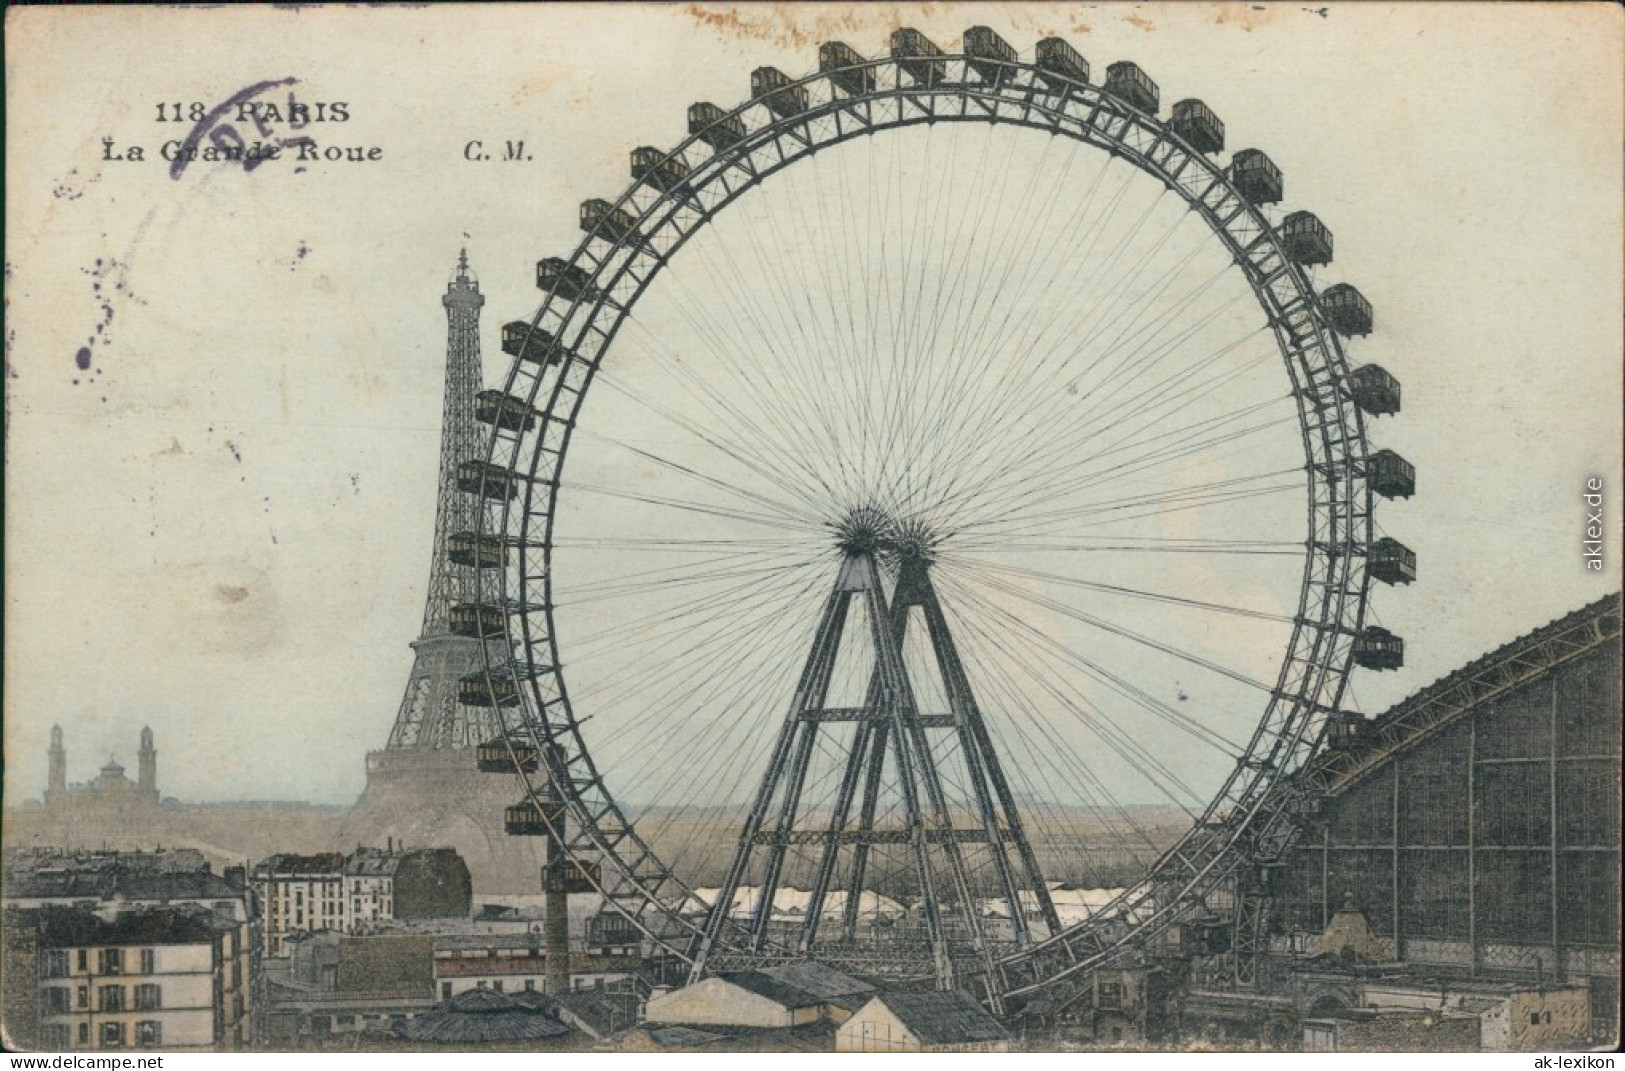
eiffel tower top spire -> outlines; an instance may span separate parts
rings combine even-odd
[[[481,498],[461,486],[460,471],[467,464],[483,460],[487,444],[486,429],[476,421],[476,398],[483,381],[479,336],[479,316],[485,300],[463,248],[442,299],[448,322],[445,384],[435,525],[428,594],[413,668],[387,748],[416,750],[471,747],[497,731],[490,711],[467,707],[459,701],[459,679],[481,663],[480,640],[453,632],[453,607],[477,602],[490,569],[449,552],[458,535],[476,531]]]

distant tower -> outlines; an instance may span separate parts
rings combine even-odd
[[[477,602],[482,580],[491,571],[474,562],[461,562],[448,553],[457,536],[474,533],[480,508],[479,494],[462,488],[469,481],[464,468],[482,463],[487,434],[475,418],[476,396],[482,384],[479,332],[479,312],[485,301],[463,251],[442,301],[448,316],[448,338],[436,521],[427,600],[420,636],[412,645],[417,654],[387,746],[388,750],[468,749],[499,733],[491,708],[463,706],[458,695],[460,678],[482,666],[481,640],[452,633],[452,607]]]
[[[479,469],[485,463],[488,429],[476,419],[482,384],[478,317],[485,300],[464,252],[459,258],[442,299],[448,326],[437,502],[427,599],[411,671],[386,747],[367,754],[367,787],[343,827],[341,842],[380,846],[392,837],[403,843],[457,849],[467,862],[476,888],[482,892],[533,892],[544,855],[541,846],[502,834],[503,813],[513,787],[503,778],[481,777],[476,764],[476,745],[500,735],[495,709],[485,706],[461,702],[461,679],[483,671],[482,642],[498,643],[506,659],[506,641],[479,639],[477,603],[493,604],[500,597],[499,578],[475,537],[481,507]]]
[[[137,791],[142,798],[156,804],[159,799],[159,791],[157,785],[157,757],[152,730],[148,727],[143,727],[140,736]]]
[[[47,807],[66,799],[66,756],[61,725],[54,725],[50,735],[48,784],[45,797]]]

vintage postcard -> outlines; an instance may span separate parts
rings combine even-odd
[[[1615,4],[802,4],[9,8],[7,12],[4,792],[0,1022],[9,1049],[41,1053],[326,1052],[1446,1052],[1611,1050],[1619,1035],[1622,143],[1625,22]]]

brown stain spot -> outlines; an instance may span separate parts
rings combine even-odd
[[[157,452],[157,456],[177,456],[182,455],[186,452],[177,438],[173,437],[170,446]]]
[[[1134,26],[1140,29],[1148,32],[1154,29],[1154,23],[1149,19],[1141,16],[1134,12],[1130,12],[1124,16],[1125,21]]]
[[[683,12],[708,29],[754,41],[763,41],[782,46],[804,48],[853,34],[866,34],[879,26],[889,31],[909,24],[912,19],[928,19],[939,6],[927,3],[903,8],[858,5],[836,10],[823,9],[810,16],[807,10],[767,4],[755,4],[743,6],[687,4]],[[846,42],[863,55],[873,54],[876,43],[866,39]]]
[[[218,598],[227,603],[238,603],[247,599],[250,593],[248,588],[240,586],[224,585],[216,585],[215,592]]]
[[[1277,14],[1269,9],[1255,4],[1237,3],[1224,3],[1216,6],[1214,17],[1215,24],[1221,26],[1233,25],[1245,32],[1249,33],[1276,20]]]

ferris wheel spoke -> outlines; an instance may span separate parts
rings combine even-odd
[[[698,376],[668,376],[666,382],[699,400],[723,420],[713,420],[709,426],[679,412],[668,402],[660,402],[615,376],[603,376],[611,388],[685,433],[695,441],[713,449],[766,479],[780,484],[797,497],[817,504],[817,495],[808,487],[821,483],[819,472],[809,460],[809,443],[800,440],[788,441],[782,437],[768,434],[736,405],[720,402],[720,395]],[[744,432],[756,446],[754,450],[736,438],[729,440],[719,433],[724,427]],[[769,410],[764,416],[781,428],[793,428],[797,425],[783,422],[784,417]]]
[[[1083,757],[1075,742],[1068,740],[1050,720],[1038,717],[1013,677],[998,663],[987,665],[978,660],[979,678],[989,680],[995,709],[1023,713],[1026,717],[1003,717],[996,720],[990,729],[1009,752],[1030,758],[1026,768],[1036,771],[1037,800],[1057,801],[1076,798],[1123,852],[1137,859],[1139,849],[1123,834],[1123,825],[1154,858],[1161,850],[1140,824],[1134,820],[1133,812]],[[1063,829],[1067,824],[1064,814],[1052,805],[1038,804],[1053,826]],[[1076,846],[1078,868],[1087,872],[1090,861],[1082,844]],[[1188,814],[1190,810],[1181,803],[1175,804]]]
[[[814,391],[793,377],[785,377],[777,386],[764,382],[755,370],[761,354],[789,356],[794,350],[736,326],[732,330],[702,322],[703,310],[714,303],[679,281],[680,299],[667,304],[671,312],[682,318],[707,342],[706,360],[699,365],[689,362],[686,366],[699,374],[664,376],[665,383],[691,395],[702,395],[706,406],[714,407],[726,392],[707,388],[706,377],[720,371],[762,414],[766,423],[782,432],[801,433],[807,414],[816,417],[827,435],[832,427],[820,392]],[[756,436],[763,449],[774,452],[781,462],[792,458],[789,471],[806,470],[815,480],[817,474],[806,461],[818,441],[816,436],[801,436],[782,442],[748,419],[719,422],[719,427],[738,427]],[[716,432],[675,415],[671,406],[654,402],[645,395],[638,398],[647,407],[683,427],[702,441],[712,441]],[[700,245],[691,253],[712,283],[727,286],[726,276],[709,266],[712,259]],[[641,347],[658,367],[666,356],[651,343]],[[638,393],[628,384],[617,381],[618,390]],[[723,304],[732,307],[741,302],[731,295]],[[740,406],[727,406],[737,414]],[[710,443],[728,452],[719,442]],[[638,331],[630,337],[640,339]]]
[[[1022,506],[1036,502],[1045,502],[1055,497],[1130,476],[1144,477],[1148,473],[1199,455],[1211,461],[1226,456],[1220,448],[1234,445],[1285,426],[1293,417],[1283,416],[1277,418],[1224,431],[1206,438],[1184,441],[1135,458],[1120,461],[1103,470],[1084,473],[1065,481],[1051,481],[1052,487],[1035,478],[1033,485],[1021,488],[995,503],[1009,516],[1016,517]],[[1021,483],[1019,479],[1012,479],[1012,485]],[[993,512],[984,505],[983,513]],[[1302,488],[1300,482],[1293,485]]]
[[[990,433],[982,442],[977,461],[995,463],[978,466],[974,463],[959,470],[958,483],[972,495],[995,479],[1000,470],[998,460],[1011,454],[1058,456],[1090,456],[1086,435],[1100,430],[1091,419],[1100,407],[1086,406],[1069,411],[1066,400],[1072,395],[1057,382],[1055,391],[1036,394],[1042,400],[1036,412],[1027,411],[1025,423],[1016,423],[1023,416],[1022,407],[1014,405],[1005,408],[996,418],[1007,430],[1004,434]],[[1179,395],[1163,392],[1140,408],[1154,411],[1180,401]],[[1019,452],[1008,437],[1019,427],[1026,446]],[[1188,365],[1191,369],[1211,367],[1211,361],[1199,358]],[[1124,405],[1120,412],[1134,413],[1138,411],[1131,405]],[[1154,418],[1154,412],[1145,414],[1143,419],[1148,421]],[[1187,331],[1175,344],[1190,336]]]
[[[738,590],[748,590],[766,577],[781,577],[786,571],[784,562],[763,562],[760,558],[743,560],[736,556],[725,556],[696,562],[688,561],[641,571],[617,574],[615,579],[569,587],[564,594],[555,597],[555,606],[575,608],[616,598],[644,597],[656,592],[668,593],[695,586],[711,586],[719,579],[738,580]],[[728,563],[723,567],[707,570],[697,568],[718,562]]]
[[[1047,583],[1163,603],[1206,611],[1286,624],[1294,623],[1294,616],[1226,604],[1198,600],[1172,594],[1103,583],[1046,571],[1003,565],[983,558],[972,562],[964,562],[964,568],[976,571],[985,571],[1041,581]]]
[[[918,428],[924,442],[935,442],[940,450],[952,451],[958,438],[954,433],[968,426],[970,405],[980,392],[971,389],[975,377],[987,366],[986,328],[996,309],[1012,307],[1002,300],[1018,273],[1002,271],[996,266],[1011,263],[1013,250],[1029,248],[1034,233],[1044,220],[1043,213],[1030,211],[1052,143],[1048,143],[1015,204],[1013,214],[1026,225],[1003,226],[988,250],[975,249],[974,238],[979,231],[982,215],[992,203],[1007,205],[1006,184],[1011,170],[1003,169],[998,190],[980,201],[963,265],[977,271],[967,299],[955,291],[948,304],[959,311],[943,352],[950,371],[946,377],[934,377],[939,395],[926,397],[926,410],[943,413],[937,423]],[[911,454],[920,452],[925,443],[919,440],[908,443]],[[933,336],[931,350],[935,350],[938,340]],[[995,128],[989,128],[990,145]]]
[[[1120,625],[1116,625],[1097,616],[1066,605],[1046,596],[1036,594],[1012,583],[995,578],[984,578],[983,583],[1001,593],[1133,642],[1262,692],[1267,695],[1273,693],[1273,686],[1236,670]]]
[[[707,644],[717,642],[714,633],[707,632],[707,626],[721,624],[730,637],[775,619],[799,594],[800,588],[781,590],[776,600],[765,592],[760,578],[752,578],[749,582],[715,591],[678,609],[651,609],[647,615],[625,623],[622,628],[641,633],[645,642],[629,658],[638,668],[627,670],[617,663],[608,694],[617,698],[634,693],[646,680],[699,651]],[[752,614],[740,615],[736,602],[747,590],[766,603],[766,608]],[[613,630],[590,635],[572,650],[578,650]],[[784,589],[786,578],[795,575],[790,571],[777,571]],[[808,566],[809,575],[816,576],[818,569]]]
[[[1129,522],[1275,494],[1302,492],[1301,479],[1283,481],[1283,477],[1299,477],[1301,473],[1284,470],[1255,474],[1171,489],[1068,503],[1062,508],[1011,513],[982,525],[968,526],[965,531],[986,534],[1036,534],[1053,531],[1063,522],[1088,521],[1083,524],[1066,523],[1062,530],[1071,532],[1081,528]],[[1265,480],[1274,481],[1265,486],[1255,486]]]
[[[811,527],[816,527],[819,512],[809,513],[792,506],[758,491],[745,488],[685,463],[679,462],[626,442],[605,437],[597,437],[600,441],[659,466],[665,471],[676,474],[768,510],[786,519],[801,521]]]
[[[1023,620],[1009,608],[996,603],[986,595],[974,590],[961,590],[961,595],[966,601],[966,615],[972,607],[1003,622],[1018,634],[1028,637],[1035,649],[1055,658],[1087,668],[1087,673],[1130,702],[1189,736],[1231,758],[1239,757],[1244,748],[1210,726],[1157,699],[1149,692],[1103,664],[1055,638],[1041,633],[1029,622]],[[979,582],[985,585],[987,581],[961,578],[962,588],[969,588]]]
[[[607,486],[565,480],[562,485],[576,492],[596,495],[661,507],[730,519],[745,523],[767,526],[785,530],[805,530],[805,524],[773,515],[750,513],[717,505],[699,504]]]
[[[738,741],[743,731],[764,749],[775,719],[764,713],[775,688],[782,689],[783,665],[793,657],[800,635],[783,635],[761,628],[758,620],[753,629],[740,635],[739,642],[711,643],[703,659],[694,660],[681,677],[672,679],[663,691],[637,697],[653,709],[683,712],[680,718],[663,720],[660,732],[642,732],[633,747],[620,756],[623,767],[637,775],[637,783],[652,787],[649,800],[698,799],[708,804],[738,789],[746,771],[754,771],[759,755],[747,746],[739,754],[732,779],[706,773],[699,784],[688,783],[705,764],[697,761],[725,740]],[[653,776],[652,767],[664,767],[664,782]],[[672,793],[671,788],[684,783],[692,792]]]
[[[735,440],[726,439],[697,421],[674,410],[670,405],[655,401],[646,394],[601,373],[602,380],[609,388],[685,434],[687,444],[698,444],[727,458],[779,488],[809,503],[817,503],[817,497],[797,475],[799,471],[808,482],[817,482],[817,471],[793,452],[794,448],[779,443],[763,435],[760,449],[752,450]],[[740,425],[749,432],[749,424]]]
[[[955,539],[960,552],[1043,553],[1064,553],[1070,555],[1081,553],[1121,554],[1128,553],[1221,555],[1302,557],[1303,543],[1242,540],[1202,540],[1182,538],[1119,536],[1084,536],[1100,542],[1043,541],[1002,538],[974,538]]]
[[[1120,236],[1114,246],[1108,253],[1105,263],[1100,267],[1097,279],[1110,274],[1115,268],[1117,261],[1131,245],[1134,237],[1151,217],[1155,206],[1154,201],[1127,232]],[[945,456],[954,456],[963,449],[963,434],[948,436],[941,440],[934,456],[938,458]],[[961,422],[961,432],[966,429],[968,422]],[[1054,315],[1060,315],[1061,310],[1057,309]],[[1058,303],[1064,308],[1067,303]],[[1087,304],[1086,299],[1079,304]],[[1126,182],[1124,189],[1128,188]]]
[[[1115,754],[1135,769],[1147,782],[1170,802],[1187,809],[1188,801],[1200,799],[1185,783],[1094,702],[1067,684],[1067,675],[1055,673],[1035,656],[1017,650],[1006,633],[1002,636],[972,625],[971,629],[1002,655],[1001,664],[1013,671],[1019,670],[1028,684],[1048,696],[1060,710],[1072,715]],[[1041,642],[1041,646],[1059,652],[1051,641],[999,607],[973,597],[969,602],[990,618],[1003,619],[1006,626],[1016,626],[1018,632]],[[1137,705],[1159,716],[1172,715],[1169,723],[1188,731],[1201,730],[1201,726],[1154,703],[1146,704],[1135,689],[1119,692]],[[1113,677],[1102,677],[1104,681],[1116,683]]]
[[[1198,355],[1184,370],[1152,386],[1120,406],[1121,415],[1105,425],[1082,414],[1069,416],[1053,407],[1048,414],[1036,414],[1029,441],[1032,445],[1011,463],[1021,471],[1053,471],[1065,468],[1056,464],[1060,459],[1081,457],[1085,466],[1130,447],[1130,443],[1122,439],[1098,445],[1089,440],[1138,418],[1140,429],[1160,427],[1167,418],[1264,363],[1262,359],[1208,377],[1179,389],[1171,389],[1182,379],[1192,378],[1197,371],[1214,367],[1227,354],[1248,341],[1248,335],[1214,351]],[[1234,413],[1255,411],[1276,403],[1268,401],[1206,418],[1178,428],[1164,428],[1147,442],[1187,434],[1229,419]],[[967,501],[998,492],[987,488],[991,481],[986,477],[967,495]]]

